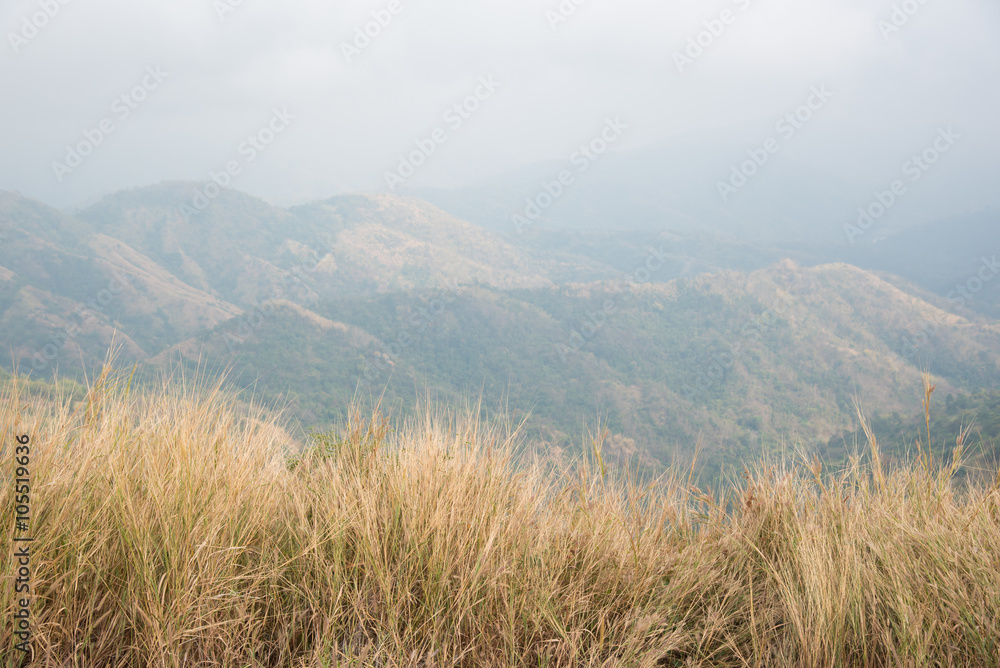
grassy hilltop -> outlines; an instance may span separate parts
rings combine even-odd
[[[986,473],[969,486],[953,484],[961,453],[943,470],[916,463],[888,467],[871,441],[869,460],[832,475],[817,463],[748,463],[748,472],[724,495],[695,488],[683,470],[646,483],[604,465],[599,437],[590,456],[567,462],[532,457],[510,425],[431,412],[396,426],[376,410],[365,419],[357,410],[339,432],[318,435],[303,449],[264,411],[243,405],[210,387],[138,392],[124,376],[104,373],[81,395],[68,388],[50,395],[13,377],[4,381],[0,406],[5,471],[9,474],[15,435],[30,434],[33,666],[233,667],[408,666],[995,666],[1000,644],[1000,477]],[[2,538],[4,553],[13,554],[15,503],[11,484],[2,486],[0,506],[11,527]],[[25,665],[7,622],[0,629],[3,665]],[[0,602],[6,620],[14,618],[13,582],[4,582]]]

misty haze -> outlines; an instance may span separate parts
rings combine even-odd
[[[1000,5],[986,0],[713,0],[709,3],[585,0],[461,4],[453,0],[271,3],[260,0],[12,0],[0,8],[0,74],[6,101],[0,108],[0,508],[9,526],[0,607],[0,666],[186,666],[457,666],[996,666],[1000,652],[1000,295]]]

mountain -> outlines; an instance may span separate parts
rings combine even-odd
[[[841,255],[845,260],[862,267],[884,271],[904,278],[923,288],[946,298],[950,304],[971,313],[977,312],[995,319],[1000,316],[1000,213],[988,210],[905,229],[875,244],[863,245]]]
[[[609,276],[609,268],[581,258],[542,257],[517,249],[493,235],[419,200],[387,195],[363,195],[338,197],[286,210],[235,191],[224,190],[200,212],[190,204],[204,187],[196,184],[171,183],[114,194],[80,213],[78,217],[97,231],[122,240],[149,255],[190,285],[244,306],[258,303],[281,290],[287,273],[294,273],[313,293],[336,294],[351,292],[362,294],[472,282],[504,288],[547,285],[565,276],[580,278]]]
[[[481,394],[488,406],[506,405],[517,417],[531,416],[526,428],[533,439],[549,447],[566,447],[600,416],[606,422],[617,450],[642,454],[648,464],[690,454],[699,436],[707,444],[702,461],[713,476],[751,449],[773,451],[798,444],[810,448],[854,425],[854,396],[878,412],[904,411],[917,405],[922,364],[944,391],[993,387],[1000,376],[1000,326],[974,322],[939,309],[872,273],[845,264],[805,268],[787,262],[750,274],[734,272],[629,288],[605,282],[511,291],[470,287],[454,291],[394,293],[373,298],[320,301],[308,312],[279,307],[239,326],[227,325],[185,348],[190,365],[203,358],[227,359],[236,371],[234,380],[272,395],[282,395],[309,423],[333,419],[357,391],[409,409],[425,390],[448,404]],[[930,319],[943,319],[949,325],[922,346],[919,358],[909,353],[904,342]]]
[[[470,223],[452,216],[421,200],[386,195],[358,196],[341,197],[292,209],[292,213],[318,234],[333,234],[335,239],[331,255],[342,274],[349,276],[350,284],[330,278],[332,287],[340,293],[359,283],[371,286],[372,290],[380,293],[455,284],[479,284],[505,289],[550,286],[562,280],[591,280],[613,275],[607,266],[580,257],[527,252]]]
[[[912,280],[886,271],[887,261],[870,270],[842,262],[819,263],[816,249],[789,250],[692,232],[536,230],[523,239],[505,238],[414,198],[382,195],[343,196],[284,210],[227,189],[193,207],[205,184],[170,183],[117,193],[72,217],[8,192],[0,195],[0,338],[12,350],[14,362],[47,376],[56,366],[66,373],[102,360],[114,336],[123,344],[122,359],[159,367],[228,368],[231,382],[280,403],[304,427],[336,421],[353,396],[379,396],[407,411],[425,397],[454,405],[482,395],[484,405],[527,420],[524,428],[539,447],[568,448],[599,418],[609,429],[608,456],[635,457],[649,468],[692,453],[698,440],[705,444],[699,460],[708,476],[718,476],[753,450],[775,451],[801,445],[809,450],[854,427],[854,396],[881,415],[911,409],[918,402],[921,369],[928,369],[941,389],[953,394],[994,389],[1000,380],[1000,325],[977,312],[964,310]]]
[[[0,192],[0,234],[4,235],[0,251],[0,283],[4,286],[0,302],[0,327],[14,356],[40,370],[59,359],[72,365],[82,359],[87,364],[103,358],[102,350],[117,336],[129,354],[142,359],[170,342],[191,336],[240,314],[240,309],[186,284],[151,259],[118,240],[93,231],[83,222],[14,194]],[[116,331],[122,322],[127,323],[127,332]]]

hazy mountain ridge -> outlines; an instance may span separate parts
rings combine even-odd
[[[409,406],[422,388],[453,404],[481,392],[492,406],[505,399],[516,415],[532,414],[529,429],[542,445],[563,446],[575,442],[585,423],[604,417],[620,450],[660,458],[690,452],[699,436],[708,444],[706,459],[716,471],[751,448],[775,449],[788,442],[815,444],[854,426],[852,400],[857,392],[878,412],[912,409],[922,363],[944,391],[955,392],[994,387],[1000,377],[1000,325],[949,310],[947,300],[931,297],[905,280],[841,263],[809,266],[787,260],[758,267],[782,251],[738,243],[713,247],[711,238],[667,233],[620,233],[602,256],[600,236],[565,237],[553,259],[541,247],[506,240],[417,200],[392,196],[348,196],[283,210],[236,192],[224,192],[199,215],[186,220],[179,208],[191,194],[192,184],[166,184],[117,194],[71,218],[14,195],[4,195],[0,229],[8,234],[0,253],[4,291],[0,330],[22,365],[43,370],[102,359],[116,328],[127,358],[156,364],[231,365],[239,385],[255,383],[267,397],[284,397],[303,424],[326,423],[360,389]]]
[[[222,356],[231,345],[240,365],[239,381],[278,391],[292,390],[294,403],[312,420],[322,419],[331,406],[342,406],[358,388],[408,406],[425,387],[447,402],[459,402],[482,393],[490,406],[507,399],[518,415],[533,414],[528,430],[540,443],[563,447],[574,442],[584,423],[603,416],[616,439],[626,439],[662,459],[690,451],[700,435],[708,445],[703,456],[714,468],[751,448],[775,449],[783,442],[815,444],[853,426],[853,398],[859,394],[875,412],[911,409],[920,385],[920,366],[898,350],[898,338],[938,311],[869,273],[844,264],[805,269],[787,263],[748,275],[733,273],[637,287],[628,299],[608,283],[503,292],[484,288],[459,289],[438,316],[422,316],[436,293],[395,293],[372,299],[321,300],[312,309],[374,335],[361,347],[339,333],[326,337],[300,313],[281,312],[262,320],[260,327],[234,339],[221,330],[199,350]],[[950,314],[956,330],[926,345],[925,360],[942,391],[989,386],[996,381],[1000,332],[996,326],[982,326]],[[617,301],[618,310],[577,348],[573,334],[608,300]],[[403,332],[411,337],[407,345],[393,346]],[[885,322],[878,321],[881,312],[896,314]],[[840,297],[849,287],[858,294]]]
[[[951,307],[970,314],[979,312],[994,319],[1000,317],[1000,268],[997,264],[1000,253],[1000,212],[981,211],[903,230],[874,245],[861,246],[842,256],[844,260],[863,268],[879,269],[902,277],[945,298]]]
[[[351,268],[349,273],[374,286],[378,292],[436,287],[457,282],[467,284],[478,283],[504,289],[550,285],[564,275],[608,276],[612,273],[607,266],[575,256],[567,260],[545,258],[515,247],[479,227],[450,215],[423,201],[387,195],[338,197],[320,203],[296,207],[291,210],[300,220],[307,221],[316,234],[334,235],[332,254],[338,266]],[[337,285],[341,290],[350,289],[349,285]]]

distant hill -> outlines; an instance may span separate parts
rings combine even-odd
[[[706,445],[702,461],[712,473],[748,450],[774,450],[799,444],[809,448],[854,425],[853,399],[857,394],[878,411],[907,411],[918,405],[921,363],[928,367],[944,392],[994,386],[1000,375],[1000,326],[978,324],[936,308],[872,274],[844,264],[806,269],[784,263],[749,275],[734,272],[626,290],[609,283],[577,284],[544,289],[507,291],[466,287],[456,291],[392,293],[373,298],[320,301],[307,312],[280,307],[258,318],[259,327],[227,325],[201,340],[185,344],[184,354],[192,365],[202,356],[232,359],[238,383],[286,396],[308,423],[331,419],[357,390],[408,407],[426,390],[445,402],[463,402],[482,393],[488,406],[508,405],[519,416],[532,415],[527,427],[533,439],[565,448],[600,417],[608,422],[616,452],[644,454],[649,462],[689,455],[700,436]],[[930,318],[945,318],[950,325],[923,347],[920,359],[906,355],[901,342]]]
[[[101,359],[116,332],[129,354],[141,359],[176,340],[186,338],[240,314],[239,308],[186,284],[149,257],[118,240],[94,231],[86,223],[16,195],[0,192],[0,233],[5,235],[0,248],[0,283],[4,287],[0,301],[0,328],[11,351],[27,365],[50,366],[58,361],[71,366]]]
[[[1000,212],[985,211],[906,229],[875,244],[863,246],[842,255],[845,260],[862,267],[880,270],[897,275],[950,300],[951,304],[971,313],[976,312],[1000,319],[1000,267],[994,262],[1000,262]]]
[[[95,230],[127,242],[159,262],[189,284],[245,307],[271,297],[290,271],[307,284],[309,290],[320,294],[369,293],[440,286],[456,281],[504,288],[549,285],[562,277],[585,278],[608,277],[612,272],[608,267],[582,258],[536,257],[510,245],[491,234],[419,200],[386,195],[345,196],[284,210],[238,192],[225,190],[202,211],[185,218],[180,207],[191,202],[198,184],[173,183],[116,193],[78,215]]]
[[[0,193],[0,336],[19,365],[45,377],[57,366],[65,372],[101,361],[114,336],[122,343],[124,361],[230,370],[231,382],[283,403],[303,427],[330,423],[358,392],[408,407],[425,394],[447,403],[465,403],[481,395],[486,406],[528,418],[527,431],[543,447],[570,447],[600,418],[610,428],[609,455],[634,456],[653,468],[675,456],[688,457],[701,438],[707,475],[716,475],[751,451],[817,445],[855,426],[852,401],[857,393],[879,414],[910,411],[919,404],[920,368],[928,368],[943,393],[975,392],[1000,386],[1000,324],[959,308],[903,277],[841,263],[810,265],[816,256],[804,250],[796,263],[777,246],[765,247],[690,233],[627,231],[601,234],[539,231],[533,243],[506,239],[416,199],[392,196],[345,196],[284,210],[238,192],[223,191],[195,216],[181,212],[200,184],[171,183],[113,194],[73,218],[14,194]]]

